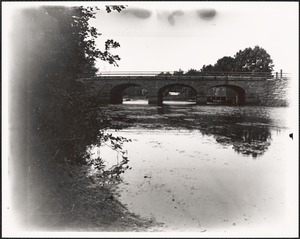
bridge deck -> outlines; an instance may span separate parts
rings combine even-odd
[[[187,72],[182,72],[182,74],[166,73],[165,71],[164,73],[155,71],[125,71],[127,72],[121,71],[117,72],[102,72],[97,74],[87,73],[79,75],[78,78],[80,80],[99,80],[103,79],[107,80],[112,79],[153,79],[158,80],[156,79],[172,80],[176,79],[201,80],[222,80],[226,79],[231,80],[260,80],[284,78],[288,77],[288,73],[280,73],[280,75],[276,72],[277,73],[261,72],[212,72],[200,72],[195,75],[188,75]]]
[[[140,76],[122,76],[118,75],[114,76],[110,76],[106,75],[108,76],[99,76],[81,77],[77,80],[87,81],[116,80],[127,80],[125,81],[132,80],[156,80],[154,81],[161,80],[181,80],[202,81],[216,81],[220,80],[239,81],[259,81],[276,79],[273,77],[265,77],[259,76],[261,77],[253,76],[144,76],[146,75]]]

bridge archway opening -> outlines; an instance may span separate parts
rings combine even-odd
[[[131,103],[143,103],[147,104],[147,98],[146,96],[147,90],[143,87],[141,85],[129,83],[130,84],[123,84],[115,86],[110,92],[110,103],[114,104]]]
[[[209,88],[207,92],[207,104],[226,105],[244,105],[245,103],[245,90],[242,88],[238,86],[232,85],[217,85],[219,86],[214,86]]]
[[[158,104],[196,104],[197,92],[194,88],[188,85],[182,84],[171,84],[173,85],[168,85],[161,88],[158,92]]]

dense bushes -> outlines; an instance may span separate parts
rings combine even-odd
[[[84,163],[87,156],[86,147],[92,144],[96,144],[102,140],[99,131],[109,126],[109,122],[104,115],[100,113],[94,98],[83,97],[84,86],[76,80],[80,74],[88,72],[94,74],[97,70],[94,65],[97,58],[116,65],[120,57],[110,53],[110,49],[120,47],[119,43],[110,39],[105,42],[105,51],[100,51],[95,44],[95,40],[99,35],[96,28],[89,26],[89,20],[95,17],[97,8],[71,7],[48,7],[44,6],[36,9],[30,9],[24,10],[24,19],[27,30],[27,58],[28,86],[29,146],[31,153],[35,153],[39,147],[44,146],[54,154],[59,154],[61,159],[65,159],[72,162]],[[107,6],[107,11],[115,10],[121,11],[123,7]],[[122,140],[113,139],[116,144]]]

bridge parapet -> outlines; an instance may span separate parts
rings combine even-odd
[[[241,76],[263,77],[277,77],[275,76],[282,78],[284,74],[285,76],[287,73],[280,72],[280,75],[278,72],[274,73],[266,72],[237,72],[233,71],[227,72],[221,71],[223,72],[196,72],[192,74],[190,72],[182,71],[179,73],[180,72],[168,71],[118,71],[111,71],[107,72],[100,72],[96,74],[92,73],[85,73],[80,75],[79,78],[85,77],[98,76],[102,76],[100,77],[107,76],[160,76],[169,77],[176,76],[180,77],[191,76],[238,76],[243,77]]]
[[[124,81],[135,80],[152,80],[156,81],[161,80],[176,80],[185,81],[183,80],[192,81],[190,80],[197,81],[214,81],[218,80],[243,81],[247,81],[251,80],[256,81],[261,81],[269,79],[273,79],[274,78],[267,77],[263,77],[243,76],[96,76],[92,77],[84,77],[77,79],[80,81],[98,81],[117,80]]]

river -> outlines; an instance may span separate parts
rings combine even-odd
[[[139,104],[104,105],[99,108],[112,120],[112,133],[132,140],[124,145],[127,152],[131,169],[123,174],[123,181],[117,185],[116,192],[120,201],[132,212],[146,218],[150,218],[163,224],[157,231],[182,232],[216,233],[234,233],[250,235],[279,232],[288,226],[288,218],[290,214],[290,204],[292,200],[294,170],[293,156],[291,150],[291,127],[288,120],[289,108],[246,106],[242,107],[228,106],[168,105],[158,106]],[[97,154],[113,164],[120,160],[115,152],[101,147]]]

